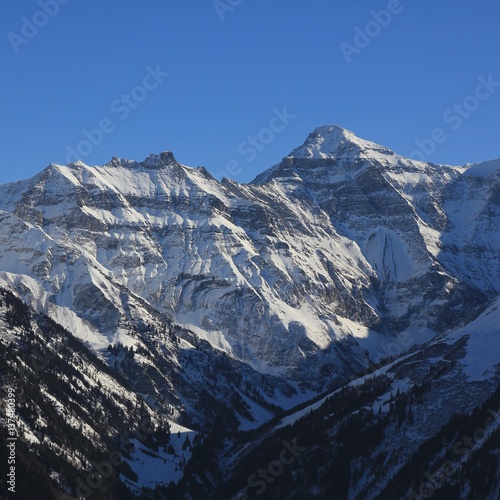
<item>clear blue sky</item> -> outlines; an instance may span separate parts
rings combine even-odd
[[[311,130],[322,124],[340,124],[364,138],[379,142],[406,156],[418,149],[415,140],[427,139],[425,157],[428,161],[461,164],[500,157],[500,82],[500,67],[500,3],[493,0],[312,0],[149,0],[142,2],[110,0],[45,0],[52,17],[42,12],[44,0],[4,1],[0,21],[2,76],[0,80],[1,124],[0,183],[30,177],[52,162],[66,164],[69,149],[82,151],[81,159],[91,165],[106,163],[113,156],[142,160],[146,155],[172,149],[178,161],[191,166],[205,165],[211,172],[247,182],[301,144]],[[101,125],[106,133],[92,135],[95,144],[86,145],[83,130],[91,131]],[[390,20],[383,16],[376,21],[371,11],[393,10]],[[284,109],[291,116],[285,125],[273,116]],[[162,73],[147,78],[148,68]],[[430,140],[434,128],[443,129]],[[252,146],[250,136],[258,137]]]

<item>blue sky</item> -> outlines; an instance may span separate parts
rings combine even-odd
[[[363,137],[390,147],[399,153],[439,163],[461,164],[500,157],[500,4],[492,0],[375,0],[371,1],[323,0],[148,0],[144,2],[76,0],[5,1],[0,22],[2,73],[0,81],[1,183],[30,177],[52,162],[64,164],[78,156],[88,165],[104,164],[113,156],[142,160],[146,155],[172,149],[179,162],[192,166],[203,165],[219,178],[224,175],[246,183],[301,144],[316,125],[339,124]]]

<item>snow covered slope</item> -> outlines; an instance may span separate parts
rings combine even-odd
[[[438,444],[467,428],[467,411],[481,418],[485,406],[498,400],[500,281],[500,159],[461,167],[413,161],[333,125],[315,129],[303,144],[248,184],[215,179],[204,169],[179,164],[170,151],[150,156],[141,162],[114,158],[106,165],[90,167],[79,161],[65,166],[52,164],[31,179],[0,186],[0,287],[7,300],[0,298],[0,346],[9,383],[28,391],[24,418],[26,457],[35,451],[64,469],[64,478],[49,474],[58,488],[76,493],[76,477],[88,469],[90,459],[113,448],[113,436],[122,429],[108,420],[130,408],[133,414],[124,424],[131,427],[147,412],[161,429],[150,443],[137,442],[123,469],[104,484],[120,499],[128,489],[140,496],[142,487],[160,487],[160,494],[196,498],[228,487],[225,498],[243,491],[249,468],[260,461],[276,459],[274,443],[295,438],[287,423],[309,440],[309,449],[299,461],[303,489],[294,489],[290,470],[276,482],[278,497],[311,497],[342,469],[339,498],[402,497],[402,487],[416,487],[409,470],[431,467],[447,452]],[[21,371],[34,344],[39,349],[56,346],[61,350],[43,369],[42,401],[36,398],[36,380]],[[446,493],[457,499],[456,488],[473,488],[476,451],[485,457],[480,466],[496,460],[494,439],[487,438],[466,456],[462,463],[468,475]],[[70,422],[62,437],[51,434],[46,448],[43,431],[50,416]],[[489,467],[487,493],[500,486]],[[81,446],[94,433],[100,438],[92,448]],[[174,433],[169,439],[160,431],[167,423]],[[427,449],[433,452],[417,463],[416,458]]]
[[[30,180],[0,186],[0,278],[17,289],[36,310],[45,311],[96,349],[127,339],[127,324],[142,326],[159,314],[168,316],[214,346],[259,371],[285,377],[316,390],[365,368],[395,336],[405,331],[410,337],[405,348],[426,341],[429,336],[473,319],[498,291],[498,177],[495,168],[488,164],[488,175],[477,176],[480,166],[464,168],[411,161],[335,125],[316,128],[304,144],[250,184],[241,185],[229,180],[217,181],[203,168],[190,168],[178,163],[170,152],[150,156],[140,163],[116,158],[102,167],[90,167],[78,161],[66,166],[52,165]]]

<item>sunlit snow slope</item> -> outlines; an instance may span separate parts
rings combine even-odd
[[[191,168],[178,163],[171,152],[152,155],[141,162],[113,158],[107,165],[91,167],[79,162],[63,166],[53,164],[29,180],[0,186],[0,283],[15,288],[30,305],[49,314],[78,337],[99,349],[117,341],[134,345],[127,335],[128,324],[141,325],[163,314],[193,331],[198,337],[261,372],[281,376],[314,389],[364,369],[370,362],[388,355],[383,348],[403,332],[408,340],[403,348],[423,342],[438,333],[473,320],[500,291],[499,161],[464,168],[412,161],[337,126],[323,126],[311,133],[304,144],[249,184],[215,180],[204,168]]]

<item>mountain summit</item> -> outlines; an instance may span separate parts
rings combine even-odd
[[[125,337],[124,324],[141,324],[145,315],[165,314],[209,343],[256,370],[288,378],[315,389],[350,375],[380,355],[381,346],[402,332],[411,331],[414,344],[471,319],[500,288],[500,271],[494,250],[500,241],[493,206],[499,202],[488,181],[462,175],[463,169],[411,161],[337,126],[317,127],[291,155],[247,185],[217,181],[204,169],[179,165],[171,152],[151,155],[141,163],[115,159],[102,167],[89,167],[81,163],[53,167],[29,180],[0,187],[0,205],[3,221],[0,237],[0,282],[16,287],[34,308],[56,316],[63,325],[98,349]],[[480,223],[483,230],[481,236],[474,233]],[[320,365],[312,369],[311,360]]]
[[[351,131],[336,125],[324,125],[311,132],[301,146],[296,148],[291,152],[277,165],[258,175],[253,182],[257,184],[267,183],[271,178],[293,176],[297,174],[301,177],[318,176],[316,169],[324,167],[328,168],[331,176],[333,169],[338,174],[343,171],[347,177],[351,178],[360,172],[359,167],[367,165],[365,161],[375,162],[379,165],[394,167],[400,162],[413,169],[422,168],[417,163],[399,156],[386,147],[358,137]]]
[[[0,360],[20,394],[33,394],[19,410],[32,457],[43,456],[47,477],[60,478],[65,491],[78,491],[77,480],[89,463],[100,462],[116,445],[116,433],[149,414],[161,431],[127,456],[127,467],[112,477],[140,494],[142,486],[166,488],[157,494],[168,498],[205,498],[211,489],[214,498],[237,498],[256,464],[273,463],[282,453],[275,443],[298,442],[304,452],[293,464],[307,480],[294,480],[292,467],[275,481],[281,488],[274,498],[314,498],[317,487],[343,478],[337,498],[402,498],[414,479],[414,459],[422,456],[421,477],[445,456],[441,443],[472,432],[456,414],[470,415],[484,404],[499,407],[500,353],[498,326],[500,319],[500,179],[497,160],[464,168],[413,161],[334,125],[315,129],[301,146],[249,184],[217,180],[204,169],[180,165],[170,152],[149,156],[143,162],[114,158],[107,165],[91,167],[79,161],[65,166],[52,164],[33,178],[0,187]],[[207,448],[196,454],[197,470],[184,466],[190,455],[194,429],[203,429]],[[199,491],[172,495],[167,482],[180,480],[184,470],[189,475],[183,487]],[[327,392],[331,395],[285,417],[282,412]],[[55,416],[64,414],[66,434],[46,431]],[[230,476],[236,481],[230,493],[214,494]],[[32,347],[37,347],[37,367],[29,372]],[[294,433],[309,410],[307,432]],[[485,440],[484,454],[493,453],[494,442]],[[476,462],[498,464],[498,454],[493,456]],[[499,493],[491,476],[486,489]],[[252,430],[252,437],[237,435],[238,430]],[[461,467],[466,457],[450,457]],[[459,498],[454,489],[442,498]],[[263,432],[256,428],[274,419]],[[176,437],[165,431],[172,424]]]
[[[317,128],[309,135],[303,145],[293,150],[288,156],[295,158],[312,158],[316,159],[337,158],[362,151],[372,150],[376,151],[388,149],[369,141],[358,138],[353,132],[336,125],[326,125]]]

